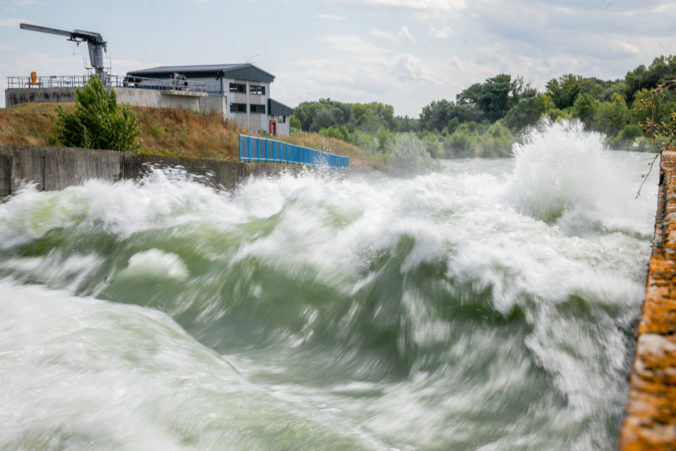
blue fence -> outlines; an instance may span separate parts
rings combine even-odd
[[[349,164],[349,157],[336,155],[305,147],[295,145],[280,141],[250,136],[239,134],[239,161],[255,162],[282,163],[304,165],[322,165],[340,169],[348,168]]]

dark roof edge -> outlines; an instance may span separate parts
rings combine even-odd
[[[269,97],[268,102],[268,107],[269,115],[283,115],[290,116],[293,112],[293,108],[287,106]]]

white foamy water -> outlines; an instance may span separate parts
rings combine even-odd
[[[156,172],[140,183],[91,181],[59,192],[39,193],[29,186],[0,205],[0,401],[0,446],[4,448],[287,449],[613,449],[626,395],[634,322],[641,303],[655,211],[656,174],[652,174],[638,200],[634,196],[651,156],[603,150],[598,136],[585,134],[576,125],[556,124],[534,134],[516,150],[516,159],[444,161],[436,171],[402,179],[382,174],[307,173],[248,179],[233,193],[215,191],[176,171]]]

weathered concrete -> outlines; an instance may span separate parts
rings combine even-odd
[[[179,108],[204,113],[215,111],[224,117],[227,117],[226,96],[212,95],[201,92],[177,91],[165,91],[152,89],[130,88],[124,88],[116,87],[114,89],[116,93],[118,102],[121,103],[136,106],[143,106],[161,108]]]
[[[13,194],[23,182],[35,182],[38,190],[57,190],[80,184],[89,179],[95,178],[111,181],[140,178],[149,172],[152,167],[181,167],[191,174],[203,176],[202,181],[211,186],[230,190],[248,176],[259,174],[274,174],[283,169],[295,171],[299,168],[295,166],[268,164],[249,164],[245,163],[142,155],[126,152],[59,147],[49,147],[6,145],[0,147],[0,198]]]
[[[676,450],[676,147],[663,151],[660,168],[660,179],[653,251],[650,262],[646,288],[646,294],[637,331],[637,343],[630,383],[630,388],[621,437],[620,449],[625,451],[642,450]]]
[[[74,102],[74,88],[66,88],[62,87],[56,88],[46,88],[32,87],[30,88],[10,88],[5,90],[5,106],[8,107],[19,104],[38,102],[38,103],[49,102]]]

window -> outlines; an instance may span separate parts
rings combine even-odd
[[[246,104],[240,103],[231,103],[230,106],[230,112],[233,113],[246,113]]]
[[[233,83],[229,83],[229,92],[234,93],[246,93],[246,84]]]
[[[250,107],[250,111],[251,113],[264,114],[266,110],[265,105],[261,105],[251,104]]]
[[[265,95],[265,86],[257,85],[250,85],[250,89],[249,90],[250,94],[259,95]]]
[[[286,116],[284,115],[280,115],[282,116],[277,116],[277,119],[278,123],[286,123]]]

